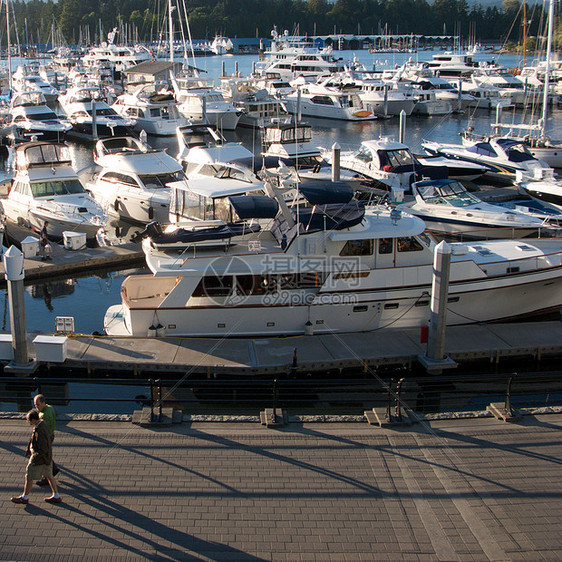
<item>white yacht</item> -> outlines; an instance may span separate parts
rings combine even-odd
[[[47,106],[45,98],[41,91],[29,91],[18,94],[15,94],[10,103],[11,124],[13,137],[16,141],[29,140],[34,136],[38,137],[40,140],[53,141],[61,141],[65,133],[69,131],[71,127],[69,123],[61,120],[55,112]]]
[[[83,139],[92,140],[114,136],[130,135],[132,131],[133,121],[120,115],[103,100],[101,90],[97,87],[90,87],[76,86],[69,89],[59,100],[67,119],[71,125],[71,130],[67,134]]]
[[[283,102],[288,112],[295,115],[299,113],[304,116],[319,118],[354,121],[376,120],[376,115],[366,107],[357,93],[348,92],[340,88],[325,85],[325,83],[307,83],[299,79],[291,84],[298,88],[295,92],[283,98]]]
[[[346,151],[341,153],[340,162],[341,167],[373,180],[374,186],[394,192],[394,197],[400,197],[399,193],[408,191],[413,182],[420,180],[424,177],[438,178],[451,177],[467,180],[474,180],[485,173],[486,168],[477,164],[461,162],[454,162],[443,157],[419,159],[413,155],[408,146],[388,138],[381,138],[362,142],[359,148],[353,151]],[[326,150],[324,154],[327,160],[331,160],[330,152]]]
[[[115,40],[117,33],[117,28],[114,28],[108,35],[108,41],[101,44],[102,45],[92,47],[81,59],[86,66],[95,66],[99,61],[109,62],[116,71],[123,71],[142,62],[153,60],[153,56],[149,49],[142,45],[131,46],[123,45],[116,45]]]
[[[120,95],[111,106],[117,113],[125,118],[132,120],[134,130],[138,132],[145,131],[148,135],[157,136],[175,136],[177,128],[187,127],[192,123],[189,119],[180,114],[177,103],[172,92],[166,90],[160,91],[152,84],[146,84],[136,89],[133,93],[125,93]]]
[[[235,108],[232,103],[225,100],[221,91],[216,89],[212,84],[198,78],[188,77],[172,77],[172,85],[180,114],[187,118],[194,123],[201,123],[213,125],[220,130],[236,130],[242,111]]]
[[[396,207],[402,211],[421,217],[425,221],[428,229],[435,233],[464,239],[519,238],[531,235],[560,235],[550,223],[553,215],[545,215],[541,217],[515,209],[507,209],[481,200],[474,193],[469,193],[461,183],[455,180],[444,179],[415,182],[412,186],[413,198],[409,201],[400,204]]]
[[[264,337],[316,333],[369,332],[387,328],[411,328],[426,325],[429,318],[435,242],[425,231],[425,224],[421,219],[383,207],[365,208],[352,198],[354,192],[316,184],[299,186],[311,207],[290,209],[278,197],[273,208],[269,197],[262,205],[261,198],[232,198],[231,203],[241,219],[249,220],[256,215],[276,215],[268,227],[256,231],[230,232],[227,224],[199,230],[182,249],[164,250],[154,246],[149,237],[142,242],[150,274],[129,276],[123,282],[121,292],[122,302],[109,308],[104,317],[105,332],[110,335],[146,336],[159,327],[159,333],[170,337],[181,336],[221,337],[257,336]],[[507,240],[452,244],[447,323],[453,325],[492,321],[558,309],[562,306],[562,241],[557,239],[538,239],[533,241]]]
[[[57,101],[60,92],[40,76],[38,67],[36,68],[32,66],[18,66],[18,67],[12,76],[12,87],[15,92],[20,93],[31,91],[40,91],[44,96],[46,103],[51,104]]]
[[[558,209],[562,209],[562,182],[556,179],[552,169],[535,169],[532,173],[518,172],[516,178],[516,184],[532,197],[548,204],[553,205]]]
[[[88,239],[94,239],[99,229],[106,223],[107,219],[101,206],[93,200],[86,191],[72,165],[69,147],[63,144],[38,141],[20,144],[15,150],[15,177],[7,198],[1,200],[7,219],[39,232],[47,220],[49,222],[48,233],[54,240],[61,240],[65,231],[85,233]]]
[[[268,93],[266,89],[259,89],[256,85],[255,80],[251,78],[228,77],[221,80],[221,91],[225,99],[233,104],[236,109],[240,112],[240,117],[238,122],[238,126],[251,128],[260,127],[266,127],[273,123],[290,123],[293,119],[288,113],[282,102]]]
[[[277,75],[280,79],[291,80],[301,76],[315,79],[322,76],[328,76],[334,73],[343,71],[345,67],[342,61],[334,59],[332,47],[328,47],[321,49],[317,48],[309,41],[301,37],[292,36],[286,31],[280,36],[275,28],[272,32],[272,43],[270,49],[264,53],[264,60],[256,65],[256,71],[262,74]]]
[[[97,142],[95,150],[95,162],[102,170],[93,173],[87,184],[87,188],[95,198],[109,213],[128,221],[144,224],[151,221],[168,222],[170,198],[170,184],[174,182],[186,182],[181,165],[163,150],[152,149],[141,141],[132,137],[105,138]]]
[[[442,156],[454,160],[461,160],[475,163],[485,166],[488,170],[487,174],[509,181],[513,180],[517,171],[532,173],[535,169],[550,169],[546,163],[534,158],[522,141],[508,137],[489,137],[481,140],[475,140],[463,138],[463,145],[426,141],[422,142],[423,148],[431,154]]]
[[[447,52],[434,54],[431,60],[426,63],[429,68],[435,73],[442,77],[449,78],[470,77],[480,65],[474,61],[473,54],[465,53],[455,53],[447,50]]]

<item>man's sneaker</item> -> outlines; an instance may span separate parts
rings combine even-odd
[[[44,498],[44,501],[48,503],[50,503],[57,504],[62,502],[62,499],[59,497],[56,498],[52,496],[50,497]]]
[[[47,479],[45,478],[42,479],[36,482],[36,485],[43,487],[49,485],[49,483]]]
[[[20,504],[28,504],[29,502],[29,500],[24,498],[20,496],[16,497],[12,497],[11,500],[13,503]]]

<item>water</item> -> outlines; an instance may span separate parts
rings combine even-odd
[[[132,271],[122,272],[97,272],[84,277],[69,279],[54,279],[27,287],[25,297],[26,315],[28,331],[55,331],[55,316],[73,316],[75,320],[75,332],[88,334],[103,329],[103,318],[105,310],[111,305],[120,302],[120,287],[125,276]],[[488,133],[490,123],[496,116],[483,111],[477,111],[472,114],[428,118],[411,116],[407,121],[406,143],[416,152],[421,152],[421,141],[426,140],[457,142],[460,134],[470,123],[476,132]],[[398,119],[393,119],[354,123],[319,119],[307,119],[314,129],[314,139],[319,146],[330,147],[337,141],[343,149],[357,148],[361,141],[386,136],[398,138]],[[221,73],[224,60],[227,73],[233,73],[237,62],[239,73],[244,74],[251,72],[253,63],[258,59],[256,55],[242,55],[231,57],[196,58],[196,66],[206,72],[205,76],[216,80]],[[417,55],[398,53],[373,55],[365,51],[343,51],[334,53],[336,57],[350,58],[354,55],[368,67],[394,67]],[[80,170],[92,164],[92,145],[71,143],[76,169]],[[259,133],[243,129],[226,135],[229,140],[239,140],[255,152],[259,152],[261,143]],[[519,64],[519,57],[511,55],[502,56],[478,54],[476,60],[494,60],[508,68]],[[156,147],[165,147],[172,156],[178,153],[175,137],[167,138],[149,138],[149,142]],[[562,125],[562,112],[554,107],[547,130],[555,139]],[[5,290],[1,296],[3,304],[2,332],[10,330],[7,306],[7,298]],[[430,60],[433,52],[425,51],[416,56],[419,60]],[[517,122],[525,115],[519,110],[513,119]],[[504,110],[504,120],[508,120],[508,113]]]

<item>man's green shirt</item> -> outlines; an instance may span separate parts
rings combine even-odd
[[[55,408],[47,404],[39,414],[39,418],[43,420],[47,423],[49,430],[51,436],[53,436],[55,431],[56,423],[56,413]]]

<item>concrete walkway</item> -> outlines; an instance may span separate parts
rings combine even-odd
[[[28,506],[13,505],[8,498],[20,492],[25,462],[23,454],[30,430],[23,420],[3,420],[0,429],[0,465],[4,468],[1,489],[0,532],[0,560],[86,560],[90,559],[209,560],[462,560],[562,560],[562,415],[526,416],[520,424],[504,424],[492,419],[438,421],[409,428],[383,430],[364,424],[310,424],[271,429],[255,424],[198,424],[144,429],[125,422],[60,422],[55,443],[55,458],[63,469],[59,479],[63,504],[44,504],[45,490],[34,487]]]

